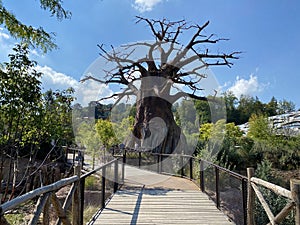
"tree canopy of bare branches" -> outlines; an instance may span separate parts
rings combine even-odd
[[[209,24],[209,20],[202,25],[194,24],[190,24],[184,20],[174,21],[170,21],[166,19],[156,20],[136,16],[136,24],[145,23],[149,28],[154,38],[154,41],[140,41],[124,45],[118,48],[111,46],[110,50],[106,49],[105,45],[98,45],[100,52],[100,56],[106,61],[108,66],[104,68],[98,68],[105,76],[96,76],[90,71],[82,81],[91,80],[109,85],[117,84],[123,87],[120,92],[115,93],[110,96],[106,96],[100,99],[116,98],[116,105],[124,98],[133,95],[137,97],[137,111],[133,133],[136,138],[143,140],[153,134],[149,129],[150,120],[156,117],[162,118],[166,122],[166,126],[168,131],[166,136],[173,136],[176,132],[175,139],[179,139],[179,131],[170,117],[172,117],[171,107],[174,102],[183,97],[189,97],[195,99],[204,100],[207,98],[203,94],[204,87],[201,85],[201,81],[209,76],[208,69],[212,66],[226,66],[231,67],[234,60],[238,59],[240,52],[236,51],[228,53],[213,53],[206,47],[228,39],[218,38],[214,34],[206,35],[204,31]],[[159,152],[173,152],[177,144],[174,145],[174,138],[170,139],[169,144],[167,138],[159,145]],[[185,34],[189,34],[189,39],[185,41]],[[163,111],[157,107],[166,107]],[[169,146],[167,150],[161,150]],[[151,142],[156,142],[152,138]]]

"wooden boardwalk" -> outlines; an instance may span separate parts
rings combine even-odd
[[[125,185],[121,190],[117,191],[113,198],[109,202],[106,207],[92,224],[97,225],[159,225],[193,224],[206,225],[233,225],[223,213],[217,209],[215,205],[204,193],[200,192],[198,187],[192,182],[185,179],[157,174],[147,171],[137,169],[133,167],[126,166],[126,173]]]

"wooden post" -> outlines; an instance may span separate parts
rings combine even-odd
[[[243,225],[247,225],[247,179],[242,179],[242,191],[243,207]]]
[[[126,149],[124,149],[123,152],[123,157],[122,172],[122,183],[124,184],[125,175],[125,171],[126,157]]]
[[[190,169],[190,178],[192,181],[193,177],[193,157],[190,157],[189,161]]]
[[[82,178],[79,180],[80,184],[80,221],[81,225],[83,224],[84,212],[84,204],[85,198],[84,200],[85,184],[85,178]]]
[[[43,209],[43,224],[49,224],[50,222],[50,217],[49,213],[50,207],[50,198],[48,198]]]
[[[139,155],[138,158],[138,166],[140,169],[141,165],[141,151],[139,151],[138,154]]]
[[[184,177],[184,162],[183,155],[180,155],[180,161],[181,173],[181,177]]]
[[[296,210],[295,217],[295,225],[300,225],[300,180],[292,179],[290,182],[290,186],[291,190],[292,198],[295,203],[295,212]]]
[[[119,184],[118,171],[118,160],[115,161],[114,170],[114,194],[118,189]]]
[[[201,159],[199,163],[200,165],[200,188],[202,192],[205,192],[205,186],[204,181],[205,183],[204,178],[204,163]]]
[[[104,208],[105,206],[105,192],[106,186],[105,188],[106,184],[106,167],[105,165],[102,169],[102,179],[101,194],[101,208]]]
[[[220,208],[220,197],[219,182],[219,168],[217,167],[215,167],[215,181],[216,197],[216,205],[219,210]]]
[[[76,189],[73,195],[72,200],[72,217],[73,215],[72,222],[73,220],[72,224],[75,225],[81,225],[80,216],[81,208],[80,203],[81,205],[81,201],[80,194],[81,194],[80,189],[80,180],[79,180],[77,181],[76,182]],[[74,169],[74,175],[77,175],[79,178],[80,176],[81,171],[81,167],[80,165],[76,165]]]
[[[251,177],[255,176],[254,175],[254,168],[247,168],[248,186],[247,203],[247,225],[255,225],[254,213],[255,201],[255,193],[252,188],[251,183]]]
[[[157,173],[160,173],[160,154],[157,154]]]

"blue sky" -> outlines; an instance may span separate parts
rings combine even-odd
[[[145,24],[135,24],[135,16],[139,15],[144,17],[156,19],[166,18],[172,20],[185,19],[193,23],[203,24],[209,19],[211,25],[205,30],[207,34],[213,33],[230,40],[219,44],[213,48],[219,52],[242,51],[240,59],[235,61],[232,68],[224,67],[215,67],[211,68],[223,90],[232,90],[236,95],[245,94],[256,96],[263,102],[268,102],[273,95],[279,100],[285,99],[295,102],[297,110],[300,106],[299,89],[300,30],[300,0],[275,0],[271,1],[245,0],[211,0],[207,1],[197,0],[88,0],[64,1],[64,7],[72,12],[72,18],[68,20],[58,21],[47,12],[39,8],[39,1],[29,0],[19,0],[13,1],[3,0],[3,5],[14,13],[22,21],[35,27],[42,26],[46,31],[56,33],[56,42],[59,48],[43,56],[38,50],[32,51],[31,55],[39,64],[38,69],[44,72],[43,84],[44,88],[62,89],[72,85],[76,88],[79,100],[86,101],[97,92],[99,96],[99,87],[103,95],[112,93],[103,86],[88,83],[86,87],[81,87],[78,82],[91,63],[98,58],[99,54],[98,44],[112,45],[116,47],[131,42],[143,40],[152,40],[151,33]],[[0,27],[0,62],[6,61],[11,48],[16,40],[8,36],[6,30]]]

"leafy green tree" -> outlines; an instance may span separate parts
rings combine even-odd
[[[249,129],[247,135],[251,138],[255,140],[268,140],[272,134],[272,131],[270,126],[269,125],[268,118],[263,115],[258,115],[254,114],[250,117],[249,122]]]
[[[28,50],[27,45],[21,45],[17,44],[13,49],[14,53],[9,55],[10,62],[4,63],[4,69],[0,69],[0,129],[0,149],[1,147],[0,156],[1,160],[0,171],[0,178],[3,179],[4,169],[4,162],[8,160],[8,168],[6,168],[6,180],[7,184],[12,183],[12,188],[11,199],[14,195],[14,191],[16,186],[16,179],[18,172],[16,168],[19,157],[24,155],[24,151],[22,151],[25,146],[31,146],[31,150],[36,143],[36,137],[39,131],[33,128],[40,117],[39,111],[41,102],[41,94],[40,81],[41,73],[39,73],[34,69],[35,63],[28,58]],[[5,201],[8,193],[8,184],[1,201]]]
[[[9,54],[10,62],[4,63],[5,69],[0,71],[1,75],[0,90],[0,104],[2,132],[1,131],[0,143],[3,147],[4,152],[9,151],[11,156],[18,152],[15,150],[23,146],[27,143],[30,143],[35,140],[24,139],[24,133],[31,131],[31,127],[39,116],[39,107],[41,103],[41,89],[40,87],[41,83],[39,79],[42,75],[34,69],[35,63],[28,58],[28,50],[27,45],[18,45],[13,48],[15,54]]]
[[[195,109],[196,109],[199,120],[199,124],[211,123],[211,113],[209,103],[207,101],[199,100],[195,100],[194,105],[195,103]]]
[[[49,90],[44,94],[43,111],[43,128],[46,132],[46,136],[44,141],[48,142],[54,140],[56,144],[60,146],[64,145],[68,145],[72,144],[74,140],[74,136],[72,126],[72,103],[74,100],[74,88],[69,88],[60,92],[59,90],[55,91]]]
[[[54,149],[50,143],[53,139],[55,144],[63,145],[72,142],[71,108],[73,89],[60,92],[48,92],[44,96],[41,91],[41,83],[40,78],[43,75],[35,70],[36,63],[30,60],[28,56],[29,52],[27,44],[18,44],[13,48],[14,54],[9,55],[10,61],[3,64],[3,69],[0,69],[0,149],[0,178],[3,179],[4,162],[9,165],[5,172],[7,178],[6,183],[13,183],[11,198],[14,196],[13,192],[17,184],[18,168],[17,169],[18,161],[22,156],[28,158],[28,166],[33,164],[38,154],[42,154],[46,162],[45,155],[51,157]],[[22,172],[25,181],[29,171],[27,166]],[[8,184],[2,201],[6,200],[9,186]],[[47,148],[42,147],[44,143],[48,144]]]
[[[294,111],[295,111],[295,105],[292,101],[282,100],[280,101],[279,101],[278,105],[278,109],[277,113],[279,114],[283,114],[288,113]]]
[[[268,116],[273,116],[277,115],[278,107],[278,102],[274,96],[273,96],[269,103],[266,104],[266,112]]]
[[[232,123],[230,122],[239,123],[237,120],[240,116],[240,114],[238,110],[237,111],[238,99],[232,92],[228,91],[223,94],[223,97],[226,105],[227,121],[227,122]]]
[[[99,119],[96,124],[95,127],[96,130],[101,142],[105,148],[106,150],[113,145],[118,143],[117,136],[116,138],[112,123],[108,120],[105,120]]]
[[[102,142],[101,144],[100,138],[95,128],[95,124],[94,124],[93,120],[86,120],[82,121],[77,129],[76,141],[80,146],[85,148],[86,149],[86,153],[92,157],[92,167],[94,170],[96,158],[100,156],[102,151],[101,146],[102,148]]]
[[[53,40],[54,34],[45,31],[42,27],[36,28],[30,25],[26,25],[16,18],[17,17],[6,8],[1,0],[0,1],[0,25],[3,25],[9,32],[12,37],[19,39],[23,42],[35,47],[41,48],[45,52],[52,49],[57,47]],[[71,13],[63,8],[62,3],[64,2],[61,0],[40,0],[40,5],[42,9],[50,11],[51,15],[55,17],[60,20],[69,18],[71,17]]]
[[[272,163],[274,167],[281,169],[295,169],[299,168],[300,156],[299,150],[300,146],[300,136],[287,136],[280,133],[269,123],[267,118],[261,115],[259,116],[253,115],[249,122],[249,130],[247,136],[253,139],[255,142],[253,146],[253,151],[257,152],[262,154],[264,159],[268,160]]]
[[[196,150],[199,152],[201,158],[204,158],[208,160],[215,161],[217,157],[217,155],[220,150],[222,146],[224,136],[225,128],[225,120],[220,120],[215,123],[216,124],[210,123],[209,123],[201,125],[200,130],[200,141],[201,145],[197,148],[204,146],[206,146],[202,149],[201,149]]]
[[[115,140],[115,143],[118,144],[118,142],[121,143],[126,143],[126,140],[131,136],[133,128],[134,121],[134,117],[132,116],[131,116],[124,118],[121,122],[117,123],[112,123],[113,129],[117,140]]]

